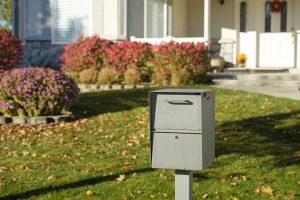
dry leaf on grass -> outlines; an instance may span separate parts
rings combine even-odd
[[[129,153],[128,150],[122,150],[121,153],[121,155],[127,155]]]
[[[202,197],[202,199],[207,199],[208,198],[208,194],[204,194]]]
[[[86,195],[88,196],[92,196],[93,194],[93,192],[91,191],[86,191]]]
[[[123,174],[124,175],[119,175],[119,176],[116,180],[117,182],[121,182],[125,180],[125,175]]]
[[[46,179],[51,180],[55,180],[57,178],[53,175],[50,176]]]
[[[262,186],[264,187],[258,188],[255,190],[257,194],[258,193],[263,193],[271,195],[273,195],[274,191],[271,187],[267,186],[268,187]]]
[[[233,200],[241,200],[239,198],[235,197],[234,196]]]

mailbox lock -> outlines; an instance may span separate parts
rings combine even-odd
[[[177,136],[175,136],[175,139],[179,139],[179,137]]]

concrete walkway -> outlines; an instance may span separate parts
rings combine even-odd
[[[272,96],[287,98],[296,100],[300,100],[300,92],[297,87],[288,87],[264,86],[244,86],[246,85],[240,86],[228,86],[216,85],[215,87],[219,88],[237,90],[251,92],[252,92],[269,95]]]

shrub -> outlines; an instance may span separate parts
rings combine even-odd
[[[79,81],[80,77],[80,72],[76,71],[64,71],[65,74],[73,79],[76,83],[80,83],[80,79]]]
[[[150,81],[151,77],[152,71],[147,65],[147,63],[151,60],[153,56],[152,55],[151,45],[147,43],[135,42],[124,41],[122,42],[116,43],[109,48],[106,61],[109,66],[113,66],[120,74],[122,79],[127,69],[132,68],[137,68],[141,75],[141,81]]]
[[[62,66],[63,71],[69,72],[70,71],[83,71],[84,69],[95,68],[100,70],[101,69],[103,65],[104,59],[106,56],[107,50],[112,44],[113,43],[109,41],[104,39],[101,39],[97,36],[88,37],[84,38],[81,36],[76,43],[72,44],[69,44],[65,46],[65,50],[61,56],[60,58],[63,63]]]
[[[172,72],[171,81],[171,85],[175,86],[184,85],[188,84],[189,82],[190,77],[190,73],[185,69],[180,69],[182,70],[173,70]]]
[[[21,46],[22,42],[19,38],[15,37],[12,33],[6,30],[7,29],[0,28],[0,74],[7,70],[11,69],[19,65],[22,57],[23,51]]]
[[[155,83],[156,84],[160,86],[164,86],[169,85],[171,77],[171,72],[168,68],[158,67],[152,76],[152,79]]]
[[[134,68],[132,68],[128,69],[125,73],[124,77],[125,81],[124,79],[125,84],[134,85],[134,84],[138,84],[140,80],[140,71],[139,73],[138,69]]]
[[[79,82],[83,84],[93,84],[97,83],[98,73],[97,69],[93,68],[88,68],[90,69],[86,69],[81,72],[80,71],[79,78]]]
[[[191,80],[196,83],[203,81],[203,77],[206,73],[209,65],[209,53],[208,49],[204,44],[200,43],[195,44],[193,43],[179,43],[172,42],[168,43],[164,43],[157,45],[153,46],[154,60],[149,64],[156,69],[154,70],[158,70],[163,67],[167,74],[170,74],[174,70],[179,70],[184,69],[188,71],[191,77]]]
[[[30,68],[15,69],[5,72],[0,82],[0,112],[5,115],[12,116],[29,116],[58,115],[68,110],[72,105],[78,101],[79,95],[79,90],[74,81],[62,73],[61,72],[46,68],[38,68],[28,67]]]
[[[110,67],[107,67],[103,68],[100,72],[98,76],[98,83],[103,84],[110,84],[114,83],[118,81],[118,74],[114,68]]]

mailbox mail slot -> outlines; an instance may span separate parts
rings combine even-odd
[[[193,95],[171,94],[158,94],[156,101],[155,117],[154,128],[157,130],[164,130],[168,129],[177,130],[194,130],[201,131],[201,99],[199,95]]]

